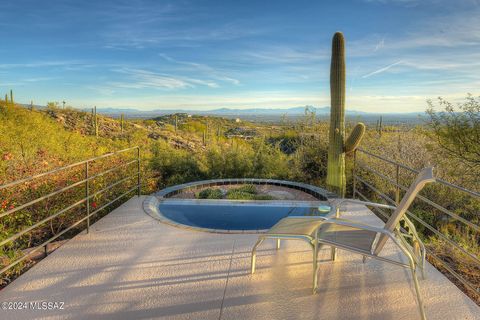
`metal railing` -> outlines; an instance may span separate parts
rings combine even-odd
[[[48,178],[53,175],[75,168],[82,170],[80,166],[83,166],[84,178],[47,194],[43,196],[39,197],[0,213],[0,219],[4,219],[8,216],[27,208],[35,204],[61,194],[76,187],[84,186],[85,190],[85,194],[83,198],[48,216],[28,227],[0,241],[0,249],[6,245],[16,240],[31,231],[54,219],[67,212],[84,204],[85,208],[85,213],[83,217],[52,237],[35,247],[17,259],[0,269],[0,275],[30,257],[39,250],[44,249],[46,255],[48,251],[47,245],[57,239],[86,220],[86,231],[89,232],[90,226],[90,218],[135,190],[140,197],[141,191],[140,154],[140,147],[133,147],[106,154],[59,168],[46,172],[11,182],[0,186],[0,191],[28,183],[41,178]],[[95,192],[91,192],[92,181],[100,177],[116,171],[122,168],[128,168],[131,164],[136,164],[136,168],[135,173],[122,178]],[[92,175],[90,173],[90,166],[96,161],[130,152],[135,152],[134,159]],[[136,184],[128,190],[107,203],[99,207],[92,206],[91,200],[103,194],[116,186],[118,186],[132,179],[136,179]]]
[[[408,190],[408,187],[401,184],[401,171],[405,171],[411,174],[416,174],[420,171],[394,161],[359,148],[354,152],[353,171],[353,197],[358,196],[366,201],[372,201],[360,191],[358,186],[362,185],[385,201],[394,205],[398,205],[400,201],[400,192]],[[480,258],[475,254],[470,252],[458,243],[446,236],[420,217],[410,211],[405,212],[409,218],[422,226],[441,240],[447,245],[459,251],[470,258],[480,266]],[[437,263],[465,286],[477,294],[480,294],[480,288],[478,283],[473,283],[454,270],[449,264],[435,254],[432,250],[427,247],[427,257],[429,257]],[[467,226],[476,232],[480,232],[480,226],[462,217],[441,205],[421,195],[417,195],[417,199],[447,215],[452,219]],[[361,169],[368,172],[374,176],[379,177],[389,185],[394,187],[394,199],[383,192],[372,183],[363,178],[360,174]],[[373,158],[382,162],[391,167],[395,177],[393,178],[366,164],[366,161],[359,161],[360,154],[364,160]],[[468,195],[476,199],[480,199],[480,194],[476,192],[453,184],[437,178],[436,183]],[[382,210],[377,211],[383,218],[388,219],[388,215]]]

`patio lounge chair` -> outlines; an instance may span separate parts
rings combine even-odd
[[[315,294],[317,287],[317,257],[319,248],[323,245],[331,246],[331,257],[334,261],[337,248],[363,255],[363,262],[369,257],[411,269],[418,305],[422,320],[426,319],[416,273],[417,265],[421,270],[424,278],[425,249],[415,230],[414,226],[404,215],[418,193],[427,183],[434,182],[433,168],[425,168],[418,175],[416,179],[409,188],[397,207],[349,199],[341,199],[336,205],[336,214],[335,218],[323,217],[287,217],[281,220],[268,231],[260,236],[252,251],[251,264],[251,273],[255,273],[256,248],[267,238],[277,239],[277,248],[279,248],[280,239],[298,239],[307,241],[313,249],[313,291]],[[380,208],[393,209],[393,213],[382,228],[340,218],[340,208],[342,204],[347,202]],[[379,256],[388,238],[400,249],[407,258],[409,263],[402,262]],[[402,227],[400,221],[405,221]]]

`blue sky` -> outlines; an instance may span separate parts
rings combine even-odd
[[[427,99],[441,96],[455,102],[469,94],[480,95],[480,0],[444,1],[440,0],[272,1],[152,1],[140,0],[64,1],[1,0],[0,9],[0,93],[13,88],[17,101],[44,104],[48,101],[64,101],[76,107],[132,107],[140,109],[192,109],[274,107],[282,108],[306,105],[329,106],[329,77],[331,37],[335,31],[343,31],[347,41],[347,108],[373,112],[402,112],[425,111]]]

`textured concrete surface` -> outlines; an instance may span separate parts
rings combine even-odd
[[[327,261],[329,250],[320,252],[319,291],[317,295],[311,295],[311,251],[306,243],[285,240],[280,251],[274,250],[274,243],[266,241],[259,249],[257,261],[257,273],[249,275],[250,250],[256,240],[256,235],[238,234],[214,234],[181,229],[160,223],[144,213],[141,208],[143,198],[136,197],[93,225],[90,234],[82,234],[67,243],[0,292],[0,302],[56,301],[65,303],[63,310],[0,310],[0,319],[241,319],[418,319],[413,286],[408,270],[373,260],[363,264],[361,257],[340,250],[337,262]],[[428,279],[420,281],[428,319],[480,319],[480,308],[476,305],[433,267],[428,265]],[[352,213],[359,220],[380,224],[379,220],[362,206],[349,205]],[[392,245],[387,244],[385,256],[401,256]]]

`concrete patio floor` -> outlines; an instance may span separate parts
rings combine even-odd
[[[311,295],[311,252],[307,244],[294,241],[283,241],[280,251],[275,250],[273,241],[267,241],[260,247],[257,260],[257,273],[249,275],[250,251],[258,236],[245,234],[214,234],[181,229],[160,223],[144,213],[142,207],[143,197],[135,197],[93,225],[89,234],[80,234],[47,257],[0,292],[0,302],[41,301],[64,302],[64,310],[0,310],[0,319],[256,319],[419,319],[412,282],[408,270],[370,259],[363,265],[361,257],[340,250],[337,262],[328,261],[329,249],[320,251],[319,293]],[[480,319],[480,308],[432,266],[427,265],[427,280],[420,281],[428,319]],[[381,221],[363,206],[348,205],[356,219],[381,225]],[[386,246],[385,256],[401,256],[391,243]]]

